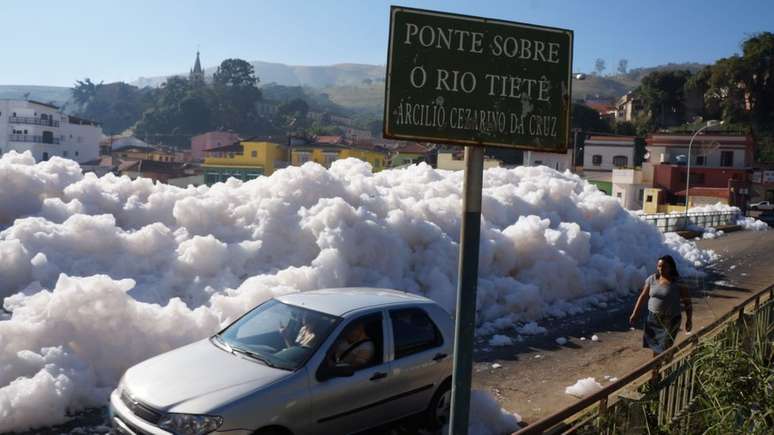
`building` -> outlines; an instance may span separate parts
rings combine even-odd
[[[565,153],[555,153],[536,151],[524,151],[523,156],[523,166],[546,166],[561,172],[571,168],[571,163],[572,149],[570,149]]]
[[[587,180],[608,194],[612,194],[612,173],[615,168],[632,168],[635,164],[635,136],[591,136],[585,141],[583,153],[583,174]]]
[[[614,120],[616,117],[616,108],[613,104],[613,100],[601,99],[588,99],[583,102],[586,106],[596,111],[601,119]]]
[[[751,137],[746,135],[724,135],[711,133],[697,136],[691,146],[692,169],[704,167],[733,168],[741,169],[752,167],[754,156],[754,143]],[[692,134],[654,134],[646,137],[646,146],[649,157],[649,161],[653,164],[685,164],[688,153],[688,148]]]
[[[757,164],[753,172],[751,180],[752,181],[750,202],[768,201],[774,204],[774,164]]]
[[[690,196],[689,207],[720,202],[745,208],[749,201],[752,185],[752,168],[755,145],[751,137],[746,135],[728,135],[709,133],[695,138],[691,148],[691,158],[690,181],[687,176],[687,155],[691,134],[655,134],[647,137],[647,160],[643,165],[643,172],[651,172],[652,188],[662,190],[653,200],[662,205],[684,205],[686,194]],[[689,180],[691,185],[686,193],[686,185]]]
[[[438,151],[437,158],[437,169],[450,170],[465,170],[464,153],[464,147],[455,147],[453,148],[446,148]],[[504,166],[504,162],[485,153],[483,168],[486,169]]]
[[[204,72],[201,66],[200,59],[200,54],[198,50],[197,50],[195,62],[193,68],[190,70],[189,77],[190,82],[194,84],[204,84],[205,78]]]
[[[63,113],[56,106],[29,100],[20,100],[0,99],[0,154],[14,150],[18,152],[30,151],[37,161],[45,161],[54,156],[64,157],[80,162],[95,160],[99,155],[99,144],[103,136],[102,129],[98,123]]]
[[[111,153],[114,161],[127,161],[148,160],[166,162],[184,162],[184,153],[177,151],[148,146],[129,145],[118,148],[114,148]]]
[[[210,185],[218,182],[222,182],[232,177],[245,181],[251,180],[263,175],[269,176],[277,169],[288,166],[289,152],[285,145],[267,141],[254,139],[249,139],[232,144],[205,150],[205,160],[202,166],[205,184]]]
[[[630,91],[616,102],[616,107],[615,120],[618,122],[631,122],[635,120],[643,110],[644,106],[641,98],[640,98],[634,93]]]
[[[192,137],[191,142],[191,159],[198,162],[204,160],[204,152],[207,150],[233,144],[241,140],[238,134],[231,131],[212,131]]]
[[[155,181],[166,183],[171,179],[173,179],[187,176],[191,171],[187,171],[189,164],[185,163],[141,159],[143,160],[135,160],[125,161],[118,165],[118,171],[119,175],[130,177],[132,179],[141,178],[148,178]]]
[[[361,144],[355,145],[348,145],[340,143],[329,143],[336,141],[331,137],[318,137],[316,142],[304,145],[293,146],[291,150],[291,164],[294,166],[300,166],[307,162],[313,161],[329,169],[333,161],[349,158],[356,158],[371,164],[373,172],[379,172],[387,167],[387,151],[378,146]],[[327,141],[321,143],[320,139]]]
[[[612,173],[612,186],[611,195],[619,201],[623,207],[629,210],[639,210],[643,208],[644,191],[651,186],[651,182],[643,171],[644,170],[632,168],[623,168],[621,169],[614,169]]]
[[[389,166],[393,168],[425,162],[429,161],[429,149],[424,146],[417,143],[406,143],[399,146],[391,152]]]

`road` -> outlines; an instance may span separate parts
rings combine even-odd
[[[474,368],[474,388],[485,389],[495,394],[503,407],[522,416],[525,423],[533,422],[573,403],[578,399],[564,393],[565,387],[572,385],[579,379],[593,377],[604,386],[609,382],[606,377],[618,377],[639,366],[652,357],[651,351],[642,347],[642,329],[630,330],[628,320],[637,295],[633,295],[625,300],[598,311],[560,320],[539,323],[548,329],[547,335],[532,338],[516,345],[488,352],[478,351]],[[744,231],[731,233],[717,239],[698,241],[701,248],[713,250],[723,258],[710,268],[706,278],[699,281],[697,289],[693,293],[694,319],[694,331],[710,323],[753,293],[774,283],[774,231],[761,232]],[[556,337],[567,337],[568,343],[563,346],[556,345]],[[592,335],[597,335],[600,341],[591,341]],[[500,364],[500,368],[491,368],[494,363]],[[679,341],[686,336],[681,331]]]
[[[549,330],[546,335],[532,337],[515,345],[486,351],[482,341],[475,355],[473,388],[490,390],[506,410],[519,413],[527,424],[548,415],[578,400],[564,393],[564,389],[582,378],[594,377],[604,385],[606,377],[618,377],[642,364],[652,357],[651,351],[641,347],[641,330],[630,330],[627,320],[637,296],[633,294],[624,300],[608,304],[607,308],[559,320],[548,320],[539,323]],[[744,231],[731,233],[717,239],[698,241],[701,248],[714,250],[723,257],[708,270],[708,276],[701,281],[693,295],[694,305],[694,327],[696,331],[717,318],[754,292],[774,283],[774,231],[761,232]],[[104,434],[107,430],[106,409],[92,410],[64,426],[35,431],[30,433],[50,435],[63,433],[78,434]],[[405,420],[379,430],[369,431],[369,435],[414,435],[421,432],[413,419]],[[562,346],[555,344],[556,337],[567,337],[568,343]],[[599,336],[598,342],[590,340],[593,335]],[[501,368],[491,368],[494,363],[500,364]]]

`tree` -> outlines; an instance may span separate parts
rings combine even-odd
[[[620,59],[618,64],[618,68],[617,69],[620,74],[624,75],[627,73],[628,69],[628,60],[626,59]]]
[[[122,82],[106,84],[96,84],[87,78],[82,81],[78,80],[73,88],[73,99],[77,105],[73,112],[78,116],[96,121],[102,124],[103,130],[110,134],[120,133],[130,127],[140,118],[142,113],[151,105],[152,101],[150,95],[152,91],[135,87]]]
[[[685,120],[685,86],[691,76],[690,71],[654,71],[643,78],[639,87],[636,92],[642,96],[645,107],[650,115],[648,122],[649,128],[659,128],[682,124]]]
[[[78,104],[82,106],[87,104],[95,98],[97,93],[97,86],[101,86],[103,84],[96,85],[92,82],[90,78],[85,78],[84,81],[77,80],[72,92],[74,101]]]
[[[256,87],[260,79],[255,76],[253,65],[241,59],[226,59],[221,63],[213,77],[213,86],[217,101],[215,116],[216,123],[219,128],[237,131],[248,135],[255,134],[260,120],[255,106],[262,98],[261,91]]]
[[[253,66],[249,63],[241,59],[225,59],[217,69],[213,77],[213,82],[216,87],[220,87],[242,89],[258,87],[259,79],[255,75]]]
[[[603,71],[606,69],[605,60],[601,58],[597,58],[595,62],[595,70],[597,74],[598,75],[602,75]]]

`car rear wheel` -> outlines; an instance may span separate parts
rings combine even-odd
[[[451,399],[452,395],[451,390],[451,380],[446,380],[440,386],[433,397],[427,410],[426,423],[429,429],[433,430],[437,430],[449,423],[451,410]]]

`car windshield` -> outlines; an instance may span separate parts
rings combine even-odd
[[[271,366],[289,370],[294,370],[302,366],[329,334],[338,321],[338,317],[283,303],[272,299],[254,309],[221,332],[218,337],[230,347],[230,351],[239,352]]]

